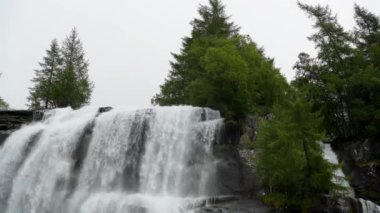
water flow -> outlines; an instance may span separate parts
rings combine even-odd
[[[189,207],[203,197],[215,195],[213,184],[217,161],[212,156],[212,145],[223,121],[218,112],[207,109],[191,107],[165,107],[149,109],[119,109],[97,115],[97,109],[86,108],[75,111],[68,109],[62,109],[49,112],[43,121],[24,127],[10,136],[0,151],[0,213],[51,213],[79,212],[84,213],[112,213],[117,212],[141,213],[166,213],[187,212]]]
[[[342,192],[337,192],[343,195],[354,197],[354,193],[341,168],[339,168],[334,171],[334,173],[333,182],[339,185],[344,187],[347,190],[342,190]],[[330,144],[326,144],[326,142],[323,146],[324,158],[331,163],[336,165],[339,164],[337,156],[333,150],[332,149]]]
[[[362,208],[362,212],[365,213],[380,213],[380,206],[378,206],[374,203],[372,201],[361,199],[363,198],[359,198],[360,203]]]
[[[355,196],[353,190],[350,186],[342,170],[343,169],[338,168],[340,169],[335,170],[334,178],[333,181],[347,189],[348,189],[348,193],[346,193],[347,196],[353,197]],[[360,198],[357,200],[359,200],[361,208],[361,212],[364,213],[380,213],[380,206],[378,206],[374,203],[371,201]],[[323,146],[324,158],[329,161],[329,162],[335,164],[339,164],[338,159],[335,153],[332,149],[330,144],[323,144]],[[341,194],[344,196],[345,194],[344,194],[344,190]]]

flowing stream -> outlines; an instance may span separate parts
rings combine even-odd
[[[214,184],[216,159],[212,156],[212,146],[223,122],[218,112],[206,108],[184,107],[166,107],[147,109],[116,109],[99,114],[97,108],[84,108],[74,111],[68,108],[55,110],[45,113],[43,120],[23,127],[10,135],[0,150],[0,213],[159,213],[192,212],[192,207],[206,197],[215,195]]]

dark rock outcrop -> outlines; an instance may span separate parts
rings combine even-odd
[[[261,190],[261,186],[257,175],[254,170],[245,159],[241,157],[239,150],[235,147],[230,146],[226,145],[219,145],[214,148],[214,156],[220,161],[217,165],[217,175],[216,175],[219,180],[216,182],[221,185],[216,186],[219,194],[223,194],[240,195],[245,197],[249,197],[257,195]]]
[[[111,107],[101,107],[98,109],[98,113],[102,113],[110,111],[114,108]]]
[[[204,207],[201,207],[195,210],[194,213],[265,213],[270,212],[270,210],[267,206],[263,205],[260,201],[251,199],[240,199],[232,201],[215,204],[210,204]]]
[[[6,110],[4,111],[0,111],[0,131],[5,131],[14,130],[20,128],[23,124],[33,121],[34,111],[26,110]]]
[[[6,139],[11,133],[19,128],[23,125],[30,122],[34,119],[35,113],[34,111],[28,110],[0,110],[0,145],[2,145]]]
[[[199,200],[195,200],[193,203],[189,203],[188,205],[181,208],[186,212],[190,211],[196,213],[220,213],[218,212],[225,213],[253,213],[251,212],[260,213],[269,212],[269,208],[261,203],[259,200],[253,199],[242,198],[238,196],[217,196],[213,197],[200,198]]]
[[[314,204],[309,210],[310,213],[343,213],[358,212],[358,213],[362,212],[361,209],[360,202],[354,198],[348,197],[343,198],[339,197],[335,197],[330,195],[325,195],[318,201],[314,203]]]
[[[343,170],[355,192],[356,196],[372,201],[380,205],[380,144],[377,140],[367,140],[361,141],[339,142],[332,143],[334,151],[335,151],[338,157],[343,163]]]
[[[209,204],[204,207],[198,209],[194,212],[200,213],[207,212],[239,213],[252,212],[269,212],[269,207],[263,204],[257,197],[262,191],[262,186],[261,184],[255,168],[250,162],[250,158],[254,155],[254,151],[246,148],[242,145],[241,134],[238,129],[226,127],[221,132],[217,143],[213,149],[215,158],[217,158],[218,162],[216,170],[217,184],[215,187],[217,190],[216,194],[234,195],[241,198],[233,201],[216,204]],[[245,123],[243,127],[244,131],[248,135],[250,139],[254,139],[256,134],[259,123],[261,118],[255,117],[250,117]]]

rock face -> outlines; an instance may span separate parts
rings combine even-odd
[[[5,140],[10,134],[10,133],[19,128],[24,124],[31,122],[38,114],[34,111],[28,110],[0,110],[0,145],[2,145]]]
[[[34,112],[35,111],[25,110],[6,110],[4,111],[0,111],[0,131],[7,131],[17,129],[22,125],[29,122],[33,120]]]
[[[263,213],[270,212],[270,209],[266,206],[263,205],[260,201],[251,199],[239,199],[237,200],[228,202],[224,202],[219,204],[210,204],[209,203],[207,207],[202,207],[195,210],[194,213]]]
[[[309,212],[314,213],[341,213],[358,212],[358,213],[362,212],[361,207],[361,205],[359,201],[353,198],[347,197],[343,198],[339,198],[328,195],[324,195],[326,196],[321,197],[321,199],[313,205],[309,211]]]
[[[348,178],[350,184],[355,191],[356,196],[372,201],[380,205],[380,145],[379,141],[367,139],[363,141],[355,141],[347,142],[333,143],[333,150],[337,153],[338,157],[343,163],[343,170]]]
[[[245,197],[251,197],[256,195],[260,192],[261,188],[257,174],[254,171],[249,165],[246,159],[242,158],[237,147],[219,145],[214,148],[214,154],[216,158],[220,161],[217,166],[217,177],[220,181],[217,182],[221,184],[216,187],[220,194],[226,194],[237,195]]]
[[[196,210],[195,213],[232,213],[269,212],[270,208],[262,203],[257,197],[262,191],[262,187],[254,166],[250,164],[249,160],[254,154],[254,150],[246,149],[243,145],[242,138],[238,129],[230,128],[224,128],[220,134],[219,142],[214,147],[214,155],[219,161],[217,168],[217,175],[219,185],[216,186],[218,193],[223,194],[234,195],[240,198],[234,200],[215,203],[210,203],[207,205]],[[257,130],[261,118],[255,117],[249,117],[246,121],[243,127],[244,131],[248,136],[250,140],[254,140]]]

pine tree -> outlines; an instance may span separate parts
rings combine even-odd
[[[264,197],[264,201],[281,208],[288,206],[302,207],[305,211],[311,203],[311,201],[319,195],[333,190],[336,186],[332,181],[334,166],[323,159],[322,148],[319,142],[326,138],[321,127],[322,120],[319,114],[312,112],[312,105],[299,96],[292,99],[293,101],[281,106],[275,107],[272,120],[266,122],[261,125],[258,131],[256,146],[257,155],[255,156],[257,168],[264,185],[267,189],[268,195]]]
[[[56,80],[53,90],[54,98],[54,102],[57,107],[65,107],[70,106],[73,108],[78,108],[84,105],[89,103],[93,87],[93,83],[89,80],[88,71],[88,67],[89,63],[85,58],[85,54],[83,49],[82,44],[78,36],[76,29],[74,28],[69,36],[65,40],[62,45],[61,49],[62,59],[62,65],[61,70],[57,73]]]
[[[29,107],[33,109],[52,108],[56,106],[53,100],[53,85],[57,74],[60,70],[62,61],[59,47],[58,43],[56,39],[52,40],[49,50],[46,50],[46,55],[43,59],[43,62],[39,63],[41,69],[35,70],[35,76],[32,81],[34,84],[32,88],[30,88],[30,96],[28,97]]]

